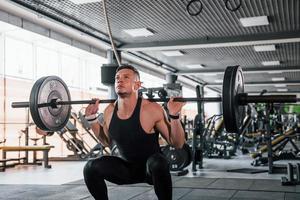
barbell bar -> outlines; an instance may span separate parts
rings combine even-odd
[[[54,108],[58,106],[59,105],[63,105],[82,104],[95,104],[96,102],[96,100],[88,100],[68,101],[60,101],[58,99],[48,103],[42,103],[38,105],[39,108],[44,107],[50,107]],[[174,98],[174,101],[181,102],[195,102],[199,101],[204,102],[220,102],[222,101],[221,97],[201,98],[196,98],[190,97],[192,98]],[[14,102],[11,104],[12,108],[19,108],[30,107],[29,102]],[[152,102],[167,102],[171,99],[169,98],[153,98],[149,99],[146,99]],[[116,101],[116,99],[102,99],[104,100],[99,100],[100,103],[112,103]]]
[[[63,80],[56,76],[47,76],[39,79],[35,82],[31,90],[29,102],[12,102],[12,108],[20,108],[29,107],[33,120],[40,129],[47,131],[56,131],[60,130],[65,126],[69,119],[71,111],[71,104],[94,104],[97,100],[85,100],[71,101],[69,90]],[[223,106],[223,114],[225,127],[228,132],[234,132],[239,133],[243,122],[245,111],[245,106],[249,103],[295,103],[300,100],[296,95],[251,95],[251,96],[244,92],[244,78],[241,67],[237,66],[230,66],[226,68],[224,75],[223,84],[222,97],[190,98],[174,98],[174,101],[183,102],[222,102]],[[152,98],[154,99],[147,99],[152,102],[168,102],[170,98]],[[112,103],[116,101],[116,99],[105,99],[100,101],[100,103]]]
[[[294,95],[270,95],[266,96],[254,95],[248,96],[248,94],[247,93],[243,93],[238,95],[239,103],[240,101],[239,105],[246,105],[249,103],[293,103],[299,101],[300,101],[300,98],[296,98],[296,96]],[[57,100],[48,103],[44,103],[38,104],[38,108],[45,107],[50,107],[54,108],[60,105],[84,104],[95,104],[97,100],[87,100],[67,101],[61,101]],[[203,98],[189,97],[187,98],[174,98],[174,101],[179,102],[222,102],[222,98],[220,97],[209,97]],[[23,108],[28,107],[30,106],[29,102],[12,102],[11,106],[13,107],[11,108]],[[146,99],[152,102],[167,102],[171,99],[169,98],[153,98],[149,99]],[[102,99],[104,100],[99,100],[100,103],[113,103],[117,100],[115,99]]]

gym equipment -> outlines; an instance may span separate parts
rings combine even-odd
[[[67,123],[70,116],[71,104],[91,104],[95,103],[95,100],[89,100],[71,101],[69,90],[63,80],[56,76],[49,76],[40,78],[36,81],[31,91],[29,102],[12,102],[12,108],[18,108],[29,107],[33,119],[38,127],[46,131],[54,131],[61,130]],[[241,67],[237,66],[230,66],[226,68],[224,75],[223,90],[223,98],[219,97],[199,98],[175,98],[174,101],[193,102],[223,102],[224,123],[227,132],[234,132],[239,133],[242,126],[242,121],[244,113],[244,105],[251,103],[280,103],[287,102],[294,103],[300,100],[296,95],[268,95],[263,96],[255,95],[250,96],[246,93],[244,93],[244,80]],[[170,98],[160,99],[148,99],[153,102],[168,102]],[[101,103],[111,103],[115,101],[115,99],[110,99],[106,100],[100,100]]]
[[[190,164],[192,160],[192,153],[190,148],[188,144],[184,144],[182,148],[180,149],[176,149],[170,145],[168,145],[162,148],[162,152],[165,156],[169,162],[171,171],[180,171],[182,170]]]
[[[14,166],[18,164],[27,165],[34,164],[32,165],[40,164],[35,161],[31,162],[28,162],[28,157],[19,158],[15,158],[7,159],[6,154],[7,156],[7,152],[16,152],[23,151],[27,152],[31,151],[35,152],[38,151],[42,151],[43,153],[43,158],[44,168],[51,168],[51,165],[49,165],[49,160],[48,156],[50,149],[55,147],[53,146],[47,145],[44,145],[40,146],[2,146],[1,145],[0,150],[2,150],[2,161],[1,159],[2,166],[0,166],[0,171],[5,171],[6,168]],[[11,161],[17,161],[17,163],[9,164],[6,163]]]
[[[295,130],[292,128],[291,128],[282,135],[274,139],[271,143],[272,148],[276,146],[276,145],[281,143],[282,142],[287,139],[287,141],[289,141],[290,136],[294,134],[295,134]],[[252,158],[255,158],[259,156],[263,153],[266,152],[268,148],[267,145],[262,146],[259,150],[258,148],[257,152],[253,152],[251,155]],[[294,144],[294,145],[296,148],[298,147]]]
[[[90,147],[90,141],[88,144],[83,138],[83,137],[81,138],[82,140],[89,150],[87,157],[92,158],[90,157],[95,157],[105,154],[103,153],[110,154],[101,143],[97,137],[91,132],[91,126],[86,119],[84,115],[80,110],[78,114],[78,115],[75,113],[71,113],[71,119],[72,117],[75,121],[75,125],[77,121],[85,131],[84,135],[86,135],[87,134],[91,139],[95,141],[95,143],[96,143],[94,147]],[[99,113],[98,120],[100,115],[104,115]],[[101,125],[101,122],[100,123]]]
[[[287,177],[281,177],[281,183],[283,186],[300,185],[300,163],[296,163],[295,166],[295,173],[294,170],[294,165],[292,163],[288,163],[287,166]]]
[[[293,140],[293,139],[297,137],[298,135],[295,128],[291,128],[285,132],[281,135],[274,138],[271,143],[271,155],[270,155],[273,161],[284,160],[299,160],[300,158],[297,154],[300,152],[299,148],[297,146]],[[263,153],[267,151],[268,149],[267,145],[263,145],[257,152],[253,152],[253,153],[249,155],[253,156],[251,157],[256,159],[250,164],[254,166],[265,165],[268,163],[269,159],[268,157],[262,157]],[[290,144],[292,148],[288,150],[284,150],[287,144]],[[282,167],[278,166],[273,166],[278,168],[279,173]]]
[[[6,139],[2,139],[4,140],[0,141],[0,144],[4,143],[5,145]]]
[[[224,130],[224,121],[222,115],[213,115],[213,116],[207,119],[207,125],[204,130],[202,136],[203,134],[203,157],[212,158],[217,158],[230,159],[232,155],[233,157],[235,154],[238,146],[239,138],[239,134],[233,133],[229,133]]]
[[[195,172],[196,170],[197,165],[199,169],[203,168],[203,159],[204,145],[203,130],[205,126],[204,115],[204,103],[199,101],[197,103],[197,114],[195,117],[194,121],[194,125],[192,141],[192,171]],[[197,85],[196,88],[196,94],[197,98],[200,98],[204,96],[204,88]],[[199,141],[198,143],[198,139],[199,137]]]
[[[297,163],[296,168],[296,174],[297,178],[296,179],[298,184],[300,184],[300,163]]]
[[[111,151],[110,155],[118,157],[121,157],[121,155],[119,151],[118,147],[113,141],[113,145],[112,143],[110,147]]]
[[[80,135],[78,132],[79,131],[74,123],[69,120],[64,128],[57,132],[61,139],[65,142],[67,149],[73,152],[75,157],[78,159],[85,159],[90,152],[89,150],[90,148]],[[69,159],[71,159],[71,156],[69,156]]]
[[[80,120],[85,120],[80,111],[78,116],[75,112],[71,112],[70,118],[68,122],[64,128],[56,132],[65,144],[68,150],[74,153],[65,157],[51,157],[51,161],[61,161],[63,160],[68,161],[81,160],[98,157],[105,154],[110,154],[102,145],[96,137],[90,132],[89,127],[85,127],[85,123]]]

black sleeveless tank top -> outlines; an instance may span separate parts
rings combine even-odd
[[[122,157],[126,160],[130,162],[145,162],[151,155],[160,151],[158,140],[158,132],[151,134],[147,134],[143,129],[140,122],[140,113],[142,98],[138,98],[138,100],[134,110],[131,116],[127,119],[120,119],[117,114],[118,108],[118,102],[116,103],[111,121],[109,127],[109,136],[116,144]]]

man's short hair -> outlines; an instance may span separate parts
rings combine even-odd
[[[140,75],[137,69],[131,65],[129,64],[123,64],[116,69],[116,73],[121,70],[124,69],[128,69],[133,71],[137,76],[140,81]]]

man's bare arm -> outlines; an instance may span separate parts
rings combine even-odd
[[[105,132],[104,129],[105,124],[103,124],[103,126],[99,123],[95,123],[91,125],[91,128],[96,137],[97,137],[102,145],[102,146],[109,147],[110,145],[110,141]]]
[[[171,119],[170,122],[170,143],[174,146],[181,149],[185,142],[185,135],[184,130],[181,123],[180,118],[178,119]]]
[[[157,115],[158,119],[155,125],[158,130],[164,138],[168,143],[176,148],[182,148],[182,147],[185,142],[185,136],[183,128],[179,119],[171,119],[171,121],[169,122],[166,115],[164,110],[160,107],[155,108],[158,110]]]
[[[96,117],[99,107],[99,99],[95,99],[97,100],[95,104],[89,104],[85,110],[85,112],[86,118],[90,117],[92,118],[91,127],[92,130],[95,135],[100,141],[100,143],[104,146],[109,146],[110,143],[108,135],[107,136],[108,130],[106,124],[106,119],[108,112],[107,106],[106,109],[105,108],[103,119],[104,119],[102,124],[100,124]],[[95,121],[94,119],[95,117]]]

